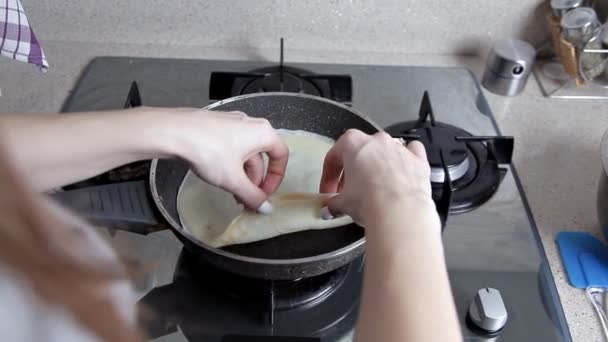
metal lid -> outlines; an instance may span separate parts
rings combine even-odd
[[[601,28],[601,24],[598,19],[595,10],[589,7],[580,7],[566,13],[561,20],[561,25],[565,39],[574,44],[581,44],[597,34]]]
[[[550,4],[554,15],[559,18],[563,17],[566,13],[570,11],[583,5],[584,0],[551,0]]]
[[[507,78],[526,78],[531,70],[536,54],[535,49],[528,43],[520,40],[510,39],[505,39],[496,42],[488,57],[487,64],[487,68],[502,77]]]

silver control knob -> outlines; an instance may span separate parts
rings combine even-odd
[[[470,305],[468,313],[471,320],[476,326],[483,330],[490,332],[495,332],[503,328],[507,321],[508,315],[501,294],[497,289],[489,288],[481,288],[477,293],[474,299]]]

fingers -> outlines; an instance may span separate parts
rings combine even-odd
[[[243,203],[248,209],[256,209],[261,212],[264,211],[263,205],[270,206],[270,203],[266,201],[268,196],[264,191],[251,181],[243,170],[237,177],[224,187],[224,190],[231,192],[236,198],[238,202]],[[271,206],[269,210],[272,210]]]
[[[281,183],[285,174],[288,161],[289,151],[287,146],[280,138],[273,128],[272,133],[274,136],[268,148],[264,151],[267,155],[269,159],[268,165],[264,179],[261,185],[262,190],[268,195],[274,193]]]
[[[246,174],[253,184],[259,186],[264,178],[264,162],[261,154],[256,154],[245,162],[244,166],[244,170]]]
[[[236,117],[244,118],[249,116],[245,113],[240,111],[231,111],[229,112],[224,112],[227,114]]]
[[[202,113],[207,115],[220,117],[223,119],[242,119],[248,117],[247,114],[244,113],[240,111],[230,111],[212,110],[208,110],[202,109],[204,110],[199,110],[199,113]],[[188,112],[193,110],[190,108],[177,108],[177,110],[184,111]]]
[[[320,184],[320,193],[329,193],[338,192],[338,189],[343,167],[343,143],[342,145],[339,140],[328,152],[324,160],[323,169]]]
[[[369,136],[359,130],[351,129],[345,132],[328,152],[324,160],[323,169],[320,185],[320,193],[333,193],[338,192],[340,185],[340,180],[343,172],[344,154],[347,150],[357,146]]]
[[[336,192],[338,192],[338,193],[343,191],[345,180],[345,172],[343,171],[339,181],[338,188]]]
[[[243,167],[246,174],[250,181],[255,185],[259,187],[264,177],[264,163],[263,158],[261,154],[257,154],[245,161],[244,167]],[[242,203],[240,198],[234,195],[236,202]]]
[[[344,196],[339,194],[330,197],[326,203],[326,206],[321,209],[321,215],[322,219],[327,220],[340,216],[344,213],[345,209]]]
[[[426,161],[427,159],[426,151],[424,146],[421,142],[417,141],[412,141],[408,143],[407,148],[410,152],[411,152],[417,157],[421,159]]]

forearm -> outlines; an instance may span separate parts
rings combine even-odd
[[[0,139],[18,167],[30,183],[37,189],[42,191],[65,185],[97,175],[113,168],[130,162],[162,156],[167,153],[166,142],[160,142],[166,138],[162,123],[162,113],[152,110],[138,109],[135,110],[57,115],[42,115],[38,116],[10,115],[0,116]],[[159,124],[147,124],[155,121]]]
[[[363,293],[359,319],[356,331],[357,342],[378,341],[458,341],[462,340],[458,321],[447,274],[441,239],[439,221],[434,212],[431,216],[423,210],[408,216],[407,211],[372,222],[367,226],[366,264]],[[404,229],[411,230],[406,234],[402,233]]]

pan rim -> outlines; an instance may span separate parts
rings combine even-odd
[[[272,265],[289,265],[309,263],[333,257],[337,257],[363,246],[366,242],[365,236],[354,242],[337,250],[309,257],[290,259],[271,259],[246,256],[230,252],[217,248],[211,246],[202,242],[178,223],[171,216],[163,206],[156,185],[156,169],[160,158],[156,158],[151,161],[149,183],[153,201],[163,217],[167,221],[174,231],[185,237],[197,246],[206,250],[222,256],[250,263]],[[210,110],[224,104],[247,98],[258,97],[277,96],[296,97],[307,98],[328,103],[349,111],[369,123],[380,132],[385,131],[379,125],[365,115],[352,108],[332,100],[317,96],[305,94],[280,92],[269,92],[265,93],[261,93],[241,95],[225,99],[208,105],[201,109]]]

